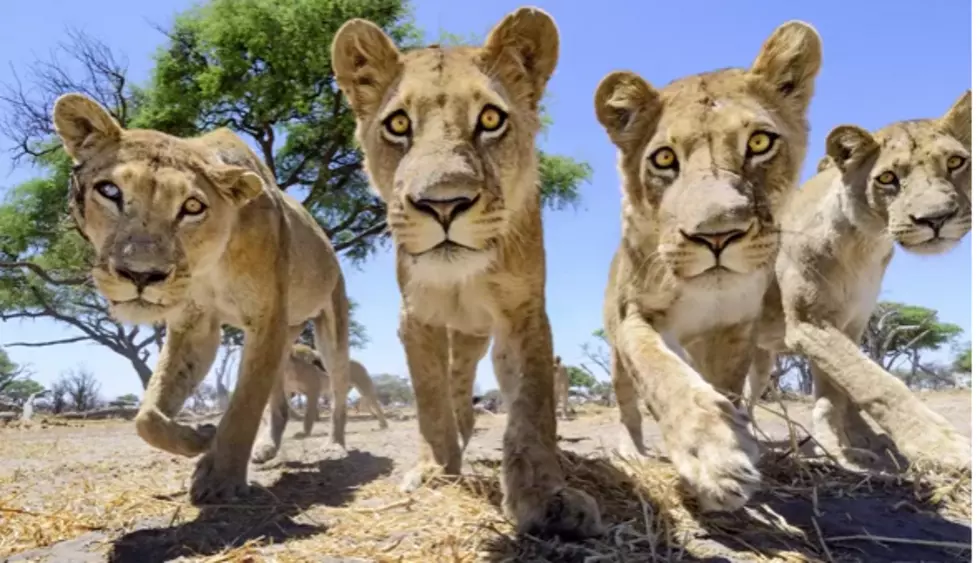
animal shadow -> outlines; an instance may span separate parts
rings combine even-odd
[[[351,449],[345,459],[330,459],[309,463],[286,463],[285,467],[292,471],[282,474],[272,486],[261,490],[255,487],[241,503],[231,506],[203,507],[195,520],[175,527],[167,525],[130,532],[113,542],[107,561],[121,563],[158,563],[189,555],[204,556],[243,545],[250,540],[261,537],[269,543],[279,543],[320,533],[326,529],[325,525],[298,522],[293,518],[313,505],[340,506],[352,500],[353,491],[360,485],[391,474],[394,465],[391,459]]]

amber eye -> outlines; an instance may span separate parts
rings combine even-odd
[[[384,125],[390,134],[401,137],[409,135],[411,131],[411,121],[407,114],[402,110],[398,110],[390,116],[384,121]]]
[[[772,133],[760,131],[756,131],[750,136],[747,143],[747,151],[750,156],[759,156],[769,152],[773,147],[775,143],[776,135]]]
[[[886,171],[878,175],[875,179],[876,182],[883,185],[897,185],[897,177],[894,173],[890,171]]]
[[[101,182],[96,184],[94,188],[100,195],[112,201],[117,202],[121,199],[121,191],[119,187],[110,182]]]
[[[954,171],[962,167],[965,163],[966,159],[958,155],[954,155],[947,159],[947,167],[949,171]]]
[[[663,147],[654,152],[651,156],[650,159],[655,168],[664,170],[671,169],[675,169],[677,165],[677,160],[675,152],[671,149],[666,147]]]
[[[501,128],[505,121],[506,115],[503,111],[496,107],[491,105],[487,105],[482,110],[479,116],[478,123],[478,129],[483,132],[492,132]]]
[[[191,198],[185,201],[181,209],[181,214],[185,216],[193,216],[202,214],[206,208],[205,204],[195,198]]]

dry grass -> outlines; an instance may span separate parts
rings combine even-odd
[[[598,498],[607,529],[602,537],[580,542],[514,536],[513,526],[500,515],[499,462],[485,459],[469,464],[464,478],[434,482],[410,495],[398,492],[390,460],[359,451],[342,461],[286,462],[252,473],[263,485],[241,504],[199,510],[186,502],[186,485],[194,461],[175,458],[149,449],[104,451],[93,461],[60,462],[96,446],[76,438],[51,436],[30,440],[6,440],[19,429],[0,432],[0,455],[35,461],[35,469],[14,471],[0,477],[0,558],[96,531],[100,549],[110,561],[164,561],[184,556],[195,561],[322,561],[325,556],[383,562],[559,561],[606,562],[706,560],[716,556],[749,561],[885,561],[899,559],[969,560],[969,545],[908,532],[958,525],[928,517],[935,512],[970,524],[972,479],[916,469],[899,476],[851,473],[825,460],[804,460],[790,452],[774,452],[763,458],[764,489],[744,512],[702,516],[681,491],[674,468],[662,460],[633,465],[601,455],[564,454],[563,462],[571,483]],[[100,433],[118,422],[82,423],[72,432]],[[885,526],[892,521],[905,522],[905,527]]]

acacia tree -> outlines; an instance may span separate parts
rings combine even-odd
[[[125,60],[116,56],[105,44],[79,32],[70,32],[50,60],[39,60],[31,67],[25,81],[16,81],[0,91],[0,133],[7,137],[16,162],[37,166],[43,175],[12,189],[0,209],[0,320],[49,319],[73,328],[76,334],[63,340],[12,343],[19,346],[45,346],[93,340],[130,360],[145,387],[152,372],[146,363],[152,347],[162,345],[163,328],[129,327],[115,322],[87,276],[93,253],[67,220],[67,193],[70,163],[54,135],[50,113],[54,100],[64,92],[84,92],[107,108],[123,126],[152,128],[178,135],[193,135],[220,126],[229,127],[251,144],[276,176],[279,187],[301,201],[321,225],[339,253],[356,265],[386,241],[385,206],[368,188],[353,135],[355,122],[334,80],[328,51],[335,31],[351,17],[368,18],[380,25],[402,46],[419,45],[422,34],[412,24],[402,0],[214,0],[180,14],[165,33],[149,82],[141,88],[130,81]],[[576,200],[578,185],[592,174],[589,166],[563,156],[541,155],[543,204],[556,209]],[[359,325],[352,323],[355,342]]]
[[[888,301],[881,301],[877,305],[862,336],[861,347],[868,356],[888,371],[895,371],[900,368],[908,374],[907,381],[917,380],[924,368],[928,373],[934,371],[922,363],[922,354],[926,351],[935,351],[949,344],[953,344],[963,331],[958,324],[939,322],[937,311],[923,307]]]

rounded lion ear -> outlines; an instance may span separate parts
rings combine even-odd
[[[822,65],[822,41],[816,29],[809,24],[801,21],[793,20],[780,25],[765,41],[751,68],[751,72],[760,76],[771,85],[800,112],[805,112],[814,93],[815,79]]]
[[[122,132],[121,126],[103,106],[86,96],[78,93],[69,93],[61,96],[56,100],[53,109],[53,120],[55,129],[67,153],[77,162],[87,149],[105,140],[118,139]]]
[[[940,127],[963,144],[967,149],[972,151],[971,145],[972,143],[972,90],[967,90],[939,120]]]
[[[331,48],[331,57],[333,69],[339,86],[357,116],[363,118],[372,115],[378,110],[386,89],[396,77],[400,68],[400,54],[398,48],[381,28],[369,20],[355,18],[344,23],[334,36]]]
[[[851,125],[841,125],[833,129],[826,138],[826,153],[843,174],[853,169],[871,155],[878,150],[879,146],[870,133],[860,127]]]
[[[483,47],[488,56],[490,69],[511,84],[523,84],[529,88],[521,92],[535,109],[543,95],[547,84],[557,65],[559,54],[559,32],[554,20],[547,12],[535,7],[521,7],[504,17],[489,33]]]
[[[597,119],[606,130],[612,142],[621,148],[625,148],[634,140],[644,134],[643,118],[647,116],[655,116],[659,114],[660,106],[659,94],[648,82],[638,75],[629,71],[616,71],[607,75],[599,84],[594,95],[594,104]]]
[[[247,168],[235,166],[227,166],[211,172],[212,179],[222,194],[237,205],[244,205],[262,193],[264,186],[264,181],[260,175]]]

